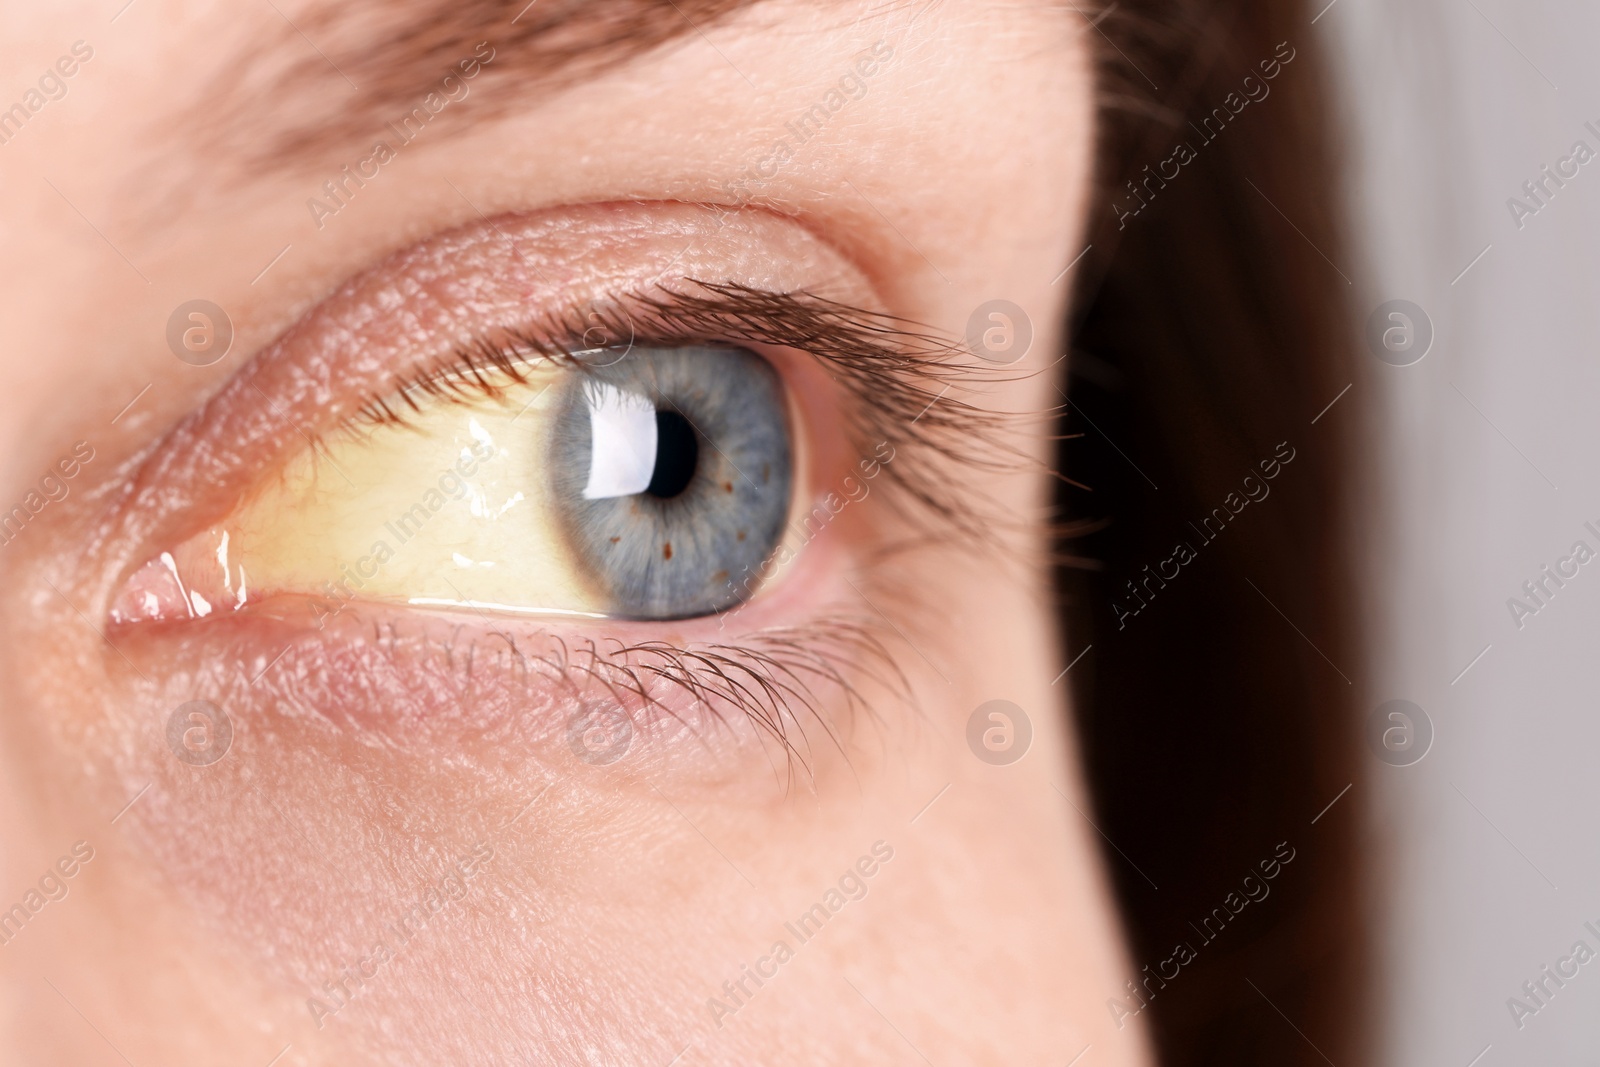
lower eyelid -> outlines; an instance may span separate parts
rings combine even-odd
[[[283,598],[255,612],[194,624],[130,627],[116,638],[134,665],[153,657],[191,667],[162,675],[153,702],[174,707],[199,695],[226,710],[232,720],[280,737],[289,730],[310,748],[350,741],[429,761],[462,761],[485,768],[531,760],[562,773],[673,774],[675,782],[725,785],[748,778],[769,796],[769,769],[787,764],[791,773],[818,773],[865,699],[902,698],[877,620],[835,618],[718,641],[667,642],[626,627],[603,636],[593,630],[511,627],[362,605],[315,627],[303,599]],[[614,737],[623,717],[629,743],[613,760],[584,740],[584,731],[597,723]]]

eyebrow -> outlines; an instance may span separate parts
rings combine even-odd
[[[497,117],[525,103],[526,98],[505,88],[536,89],[589,77],[686,35],[703,35],[706,28],[758,0],[452,0],[359,0],[328,3],[293,20],[274,2],[281,27],[222,67],[188,126],[208,148],[249,168],[295,170],[321,161],[336,149],[366,151],[375,139],[419,129],[456,100],[472,97],[473,118]],[[479,93],[485,83],[499,86],[495,93]],[[493,52],[491,61],[482,62],[484,44]]]

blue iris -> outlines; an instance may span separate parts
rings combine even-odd
[[[664,620],[704,615],[730,608],[749,595],[750,579],[777,548],[787,520],[792,490],[792,450],[785,394],[779,375],[766,360],[746,349],[692,346],[671,348],[633,347],[620,358],[608,351],[578,354],[582,366],[561,385],[551,452],[555,509],[565,537],[589,578],[606,592],[612,615]]]

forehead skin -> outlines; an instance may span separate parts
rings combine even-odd
[[[492,935],[420,949],[414,973],[394,985],[405,1041],[357,1018],[333,1037],[309,1025],[302,988],[281,985],[274,967],[316,972],[310,945],[281,944],[271,965],[259,953],[275,918],[254,887],[233,884],[227,856],[319,851],[314,896],[273,905],[334,927],[364,924],[384,908],[336,839],[353,785],[344,767],[281,765],[270,819],[190,821],[183,841],[146,800],[118,815],[132,789],[109,779],[119,738],[95,725],[118,698],[98,630],[109,577],[84,571],[97,510],[171,429],[263,347],[350,276],[435,233],[499,215],[619,201],[741,205],[821,254],[794,269],[841,263],[827,278],[892,312],[958,337],[977,306],[998,296],[1022,305],[1036,326],[1031,372],[1060,352],[1066,266],[1080,253],[1094,129],[1082,17],[1050,3],[600,2],[425,5],[117,0],[109,4],[11,5],[0,20],[0,108],[21,100],[78,40],[93,52],[0,148],[0,412],[0,508],[10,508],[76,440],[90,441],[97,457],[35,535],[0,548],[0,828],[0,907],[10,906],[76,839],[91,841],[97,858],[0,956],[0,1043],[54,1062],[266,1063],[288,1045],[282,1063],[498,1062],[510,1024],[427,975],[520,975],[508,991],[545,1023],[545,1042],[514,1049],[527,1062],[570,1062],[590,1047],[620,1063],[740,1063],[1063,1063],[1091,1044],[1096,1063],[1146,1063],[1140,1027],[1114,1028],[1105,1005],[1138,970],[1123,958],[1091,828],[1063,797],[1088,811],[1054,679],[1060,670],[1037,534],[1003,562],[909,566],[909,584],[936,591],[938,672],[907,650],[919,707],[856,754],[850,777],[793,802],[739,806],[703,796],[683,808],[628,797],[532,826]],[[785,985],[713,1041],[700,1002],[763,947],[774,914],[799,913],[878,837],[893,841],[895,864],[836,938],[785,972]],[[320,226],[307,204],[483,40],[495,58],[350,204]],[[972,759],[962,738],[970,709],[1000,695],[1037,711],[1031,755],[1004,775]],[[225,306],[236,330],[230,357],[203,369],[174,360],[165,340],[171,310],[198,296]],[[852,75],[862,86],[779,167],[770,166],[773,144]],[[537,894],[542,860],[582,872],[592,905],[565,913]],[[1037,372],[990,390],[987,403],[1029,413],[1052,406],[1051,375]],[[1032,515],[1048,492],[1039,471],[996,480],[995,496]],[[466,837],[462,799],[417,814],[439,838]],[[420,769],[412,798],[448,795],[450,777]],[[198,873],[159,858],[187,847],[219,859]],[[853,75],[858,55],[882,42],[890,56],[869,76]],[[717,979],[685,981],[682,960],[705,957]],[[614,1008],[606,1017],[563,1010],[567,999]]]

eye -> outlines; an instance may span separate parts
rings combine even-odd
[[[688,345],[587,351],[529,364],[502,363],[433,377],[373,402],[358,432],[335,434],[299,456],[225,521],[155,559],[132,578],[112,612],[117,619],[200,616],[278,595],[310,596],[319,619],[358,600],[524,613],[663,620],[715,614],[749,598],[784,535],[796,478],[788,401],[781,376],[767,360],[746,348]]]
[[[586,759],[570,725],[625,714],[641,743],[628,750],[696,781],[725,783],[783,765],[811,775],[861,711],[905,702],[906,552],[960,539],[965,561],[1007,520],[983,490],[1034,461],[1007,443],[1011,416],[969,402],[966,384],[989,381],[965,347],[891,313],[853,265],[790,221],[751,212],[744,241],[694,204],[592,205],[470,224],[391,255],[345,282],[245,361],[201,405],[158,439],[104,512],[97,540],[107,596],[104,633],[154,707],[210,699],[233,718],[327,737],[345,760],[344,739],[370,739],[432,766],[476,766],[498,775],[511,759],[564,767]]]
[[[550,459],[553,505],[562,533],[579,565],[605,590],[611,613],[659,619],[709,614],[739,602],[782,537],[792,494],[792,463],[788,411],[781,381],[770,363],[745,349],[687,348],[636,349],[606,365],[594,358],[587,373],[570,375],[556,415]]]

